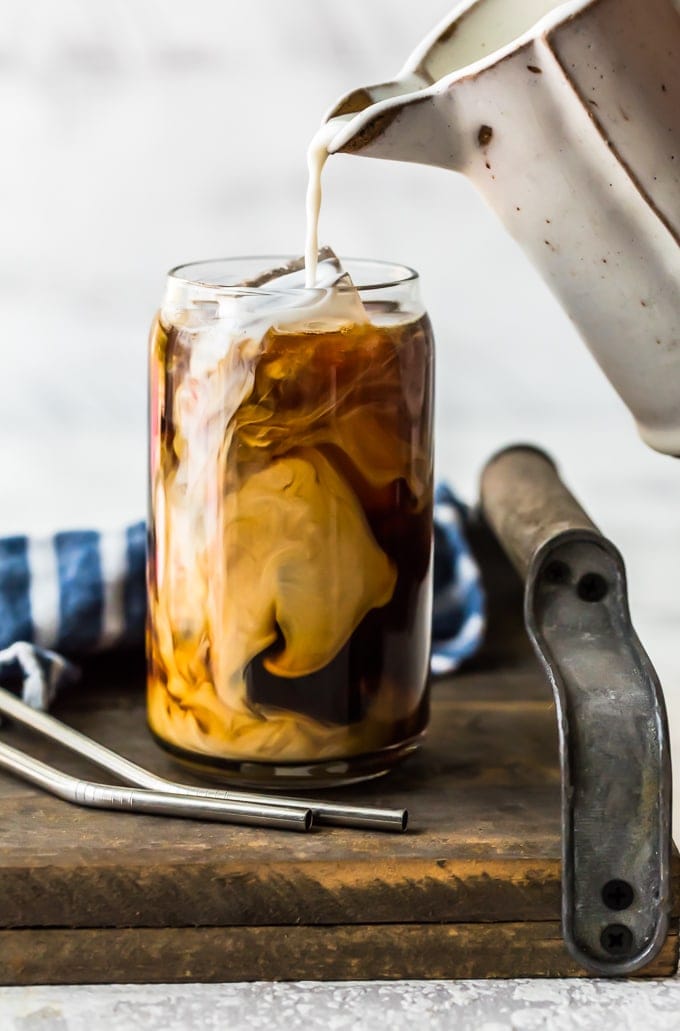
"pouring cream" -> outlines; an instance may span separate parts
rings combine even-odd
[[[318,227],[322,193],[321,182],[322,172],[329,155],[329,146],[340,130],[353,117],[344,115],[335,117],[321,124],[311,141],[307,151],[308,181],[306,200],[306,243],[305,250],[306,288],[312,288],[316,285],[318,256]]]

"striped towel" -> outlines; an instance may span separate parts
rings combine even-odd
[[[465,536],[465,524],[469,517],[469,510],[444,483],[436,488],[434,516],[434,585],[431,668],[433,674],[444,674],[452,672],[463,662],[474,655],[481,643],[485,628],[485,599],[479,570]]]
[[[0,682],[15,688],[31,706],[47,708],[63,682],[78,676],[78,669],[68,660],[106,649],[139,648],[143,646],[146,608],[145,569],[146,526],[142,521],[118,532],[80,531],[61,532],[50,538],[34,539],[22,535],[0,539]],[[484,599],[479,574],[465,537],[464,528],[467,510],[444,485],[437,488],[435,512],[435,590],[434,595],[432,673],[450,673],[477,650],[484,631]]]

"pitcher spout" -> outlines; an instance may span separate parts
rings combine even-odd
[[[324,116],[324,121],[328,121],[332,118],[353,115],[364,111],[374,105],[390,99],[403,97],[408,94],[416,92],[432,84],[432,80],[415,71],[386,82],[355,88],[339,99]]]
[[[454,169],[459,167],[462,159],[456,146],[456,134],[450,130],[452,118],[453,99],[449,96],[444,109],[436,87],[421,74],[412,73],[397,80],[356,89],[349,93],[333,106],[326,116],[326,122],[336,123],[338,130],[328,145],[328,153],[347,153],[391,160],[434,165]],[[447,128],[445,132],[443,118]]]

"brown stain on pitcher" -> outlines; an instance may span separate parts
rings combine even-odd
[[[492,127],[484,124],[480,128],[477,136],[477,140],[480,147],[487,147],[492,140],[494,132]]]
[[[338,152],[347,154],[359,152],[382,135],[385,131],[395,120],[401,112],[401,108],[396,107],[385,111],[371,119],[364,127],[351,138],[347,142]]]

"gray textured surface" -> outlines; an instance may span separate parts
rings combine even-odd
[[[473,981],[465,982],[403,982],[392,984],[328,983],[173,986],[119,986],[62,990],[54,988],[1,989],[0,1003],[5,1031],[91,1031],[94,1027],[123,1031],[185,1031],[196,1028],[212,1031],[266,1031],[278,1027],[293,1031],[370,1031],[382,1028],[399,1031],[564,1031],[604,1028],[626,1031],[673,1031],[679,1027],[680,982],[634,985],[629,983],[532,981]]]
[[[161,295],[163,270],[184,260],[244,252],[301,250],[303,238],[304,148],[326,105],[347,88],[391,76],[421,34],[448,10],[449,0],[394,5],[390,0],[299,1],[237,0],[108,0],[0,0],[0,132],[4,145],[0,183],[0,296],[3,385],[0,448],[4,461],[0,506],[0,533],[136,519],[145,506],[145,346],[148,321]],[[321,236],[339,251],[407,261],[420,270],[439,345],[438,465],[470,497],[480,464],[492,450],[516,438],[536,441],[555,453],[570,484],[627,558],[634,619],[666,686],[675,743],[680,719],[679,468],[639,444],[629,418],[533,270],[461,177],[430,169],[338,157],[328,164]],[[484,1029],[584,1027],[677,1028],[678,985],[497,984],[361,986],[262,986],[0,991],[1,1027],[29,1029],[237,1027],[448,1027]]]

